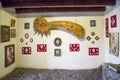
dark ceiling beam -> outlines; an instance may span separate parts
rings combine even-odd
[[[2,4],[2,7],[7,8],[39,8],[54,7],[99,7],[112,6],[116,4],[116,0],[1,0]]]
[[[94,7],[84,8],[86,7],[74,8],[76,7],[69,8],[65,7],[67,8],[18,8],[16,9],[16,13],[37,13],[42,12],[40,13],[45,12],[68,12],[75,11],[73,12],[86,11],[105,11],[105,7]]]

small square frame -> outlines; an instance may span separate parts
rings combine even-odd
[[[11,27],[15,27],[15,21],[16,23],[15,19],[11,19],[11,24],[10,25]]]
[[[96,27],[96,20],[90,20],[90,26],[92,27]]]
[[[29,29],[30,27],[30,23],[24,23],[24,29]]]
[[[54,55],[57,56],[61,56],[61,49],[54,49]]]

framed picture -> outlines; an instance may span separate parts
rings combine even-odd
[[[7,67],[15,62],[15,48],[14,44],[10,45],[5,46],[5,67]]]
[[[117,32],[115,33],[110,33],[109,36],[109,53],[119,57],[119,33]]]
[[[37,44],[37,52],[47,52],[47,44]]]
[[[106,34],[107,39],[109,35],[109,22],[107,21],[109,21],[107,17],[105,20]]]
[[[15,19],[11,19],[11,25],[9,26],[14,27],[15,27]]]
[[[80,51],[80,44],[69,44],[69,48],[70,52],[75,52]]]
[[[6,42],[10,41],[10,27],[8,26],[1,26],[1,42]]]
[[[30,27],[29,23],[24,23],[24,29],[29,29],[29,25]]]
[[[31,47],[22,47],[22,54],[31,54]]]
[[[54,51],[54,55],[57,56],[61,56],[61,49],[55,49]]]
[[[92,27],[96,27],[96,20],[90,20],[90,26]]]
[[[54,45],[58,47],[61,46],[62,42],[62,40],[61,39],[57,37],[57,38],[54,39]]]
[[[111,17],[111,28],[116,28],[117,26],[117,17],[118,16],[114,15],[112,16]]]
[[[27,33],[25,33],[25,38],[28,39],[29,38],[29,34]]]
[[[16,38],[16,29],[11,29],[11,38]]]

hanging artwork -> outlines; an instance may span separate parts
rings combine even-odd
[[[31,44],[33,42],[33,38],[30,38],[29,34],[27,33],[25,33],[24,36],[24,38],[20,38],[20,42],[22,42],[23,43],[24,41],[24,45],[25,43],[27,46],[30,41]],[[29,39],[29,41],[28,43],[28,41]],[[27,39],[28,39],[28,40],[27,40]]]
[[[25,35],[26,40],[27,39],[29,38],[29,34],[27,32]]]
[[[8,26],[1,26],[1,42],[6,42],[10,41],[10,27]]]
[[[116,56],[119,56],[119,33],[117,32],[115,33],[110,33],[109,36],[109,46],[110,54],[112,54]]]
[[[89,51],[89,55],[91,56],[95,55],[99,55],[99,48],[97,47],[92,47],[88,49]]]
[[[54,55],[57,56],[61,56],[61,49],[55,49],[54,51]]]
[[[22,38],[20,38],[20,42],[24,42],[24,39]]]
[[[11,29],[11,38],[16,38],[16,29]]]
[[[90,20],[90,26],[92,27],[96,27],[96,20]]]
[[[106,36],[108,39],[109,33],[109,25],[108,18],[106,18],[105,21],[106,32]]]
[[[22,54],[31,54],[31,47],[22,47]]]
[[[90,40],[92,44],[95,44],[95,41],[97,41],[101,38],[94,33],[96,32],[91,32],[91,35],[88,35],[86,38],[89,42]],[[92,40],[93,41],[91,41],[91,40]]]
[[[36,33],[41,34],[42,37],[43,35],[48,36],[50,34],[50,30],[53,29],[58,29],[67,30],[67,31],[72,33],[72,34],[76,36],[80,39],[83,39],[85,35],[85,31],[83,27],[80,25],[79,24],[67,21],[57,21],[47,22],[47,20],[43,17],[39,17],[35,19],[34,22],[34,27],[35,35]]]
[[[70,44],[69,47],[70,51],[73,52],[80,51],[80,45],[78,44]]]
[[[5,67],[7,67],[15,62],[15,48],[14,44],[10,45],[5,46]]]
[[[29,29],[30,25],[30,23],[24,23],[24,29]]]
[[[95,36],[95,32],[91,32],[91,35],[94,36]]]
[[[57,37],[57,38],[54,39],[54,45],[58,47],[61,46],[62,42],[62,40],[61,39]]]
[[[46,52],[47,50],[47,45],[45,44],[37,44],[37,52]]]
[[[11,25],[9,26],[14,27],[15,27],[15,19],[11,19]]]
[[[30,38],[30,42],[33,42],[33,38]]]
[[[89,36],[88,35],[86,39],[89,41],[91,40],[91,37]]]
[[[100,39],[97,35],[95,38],[96,41]]]
[[[112,15],[114,16],[111,16],[111,28],[113,28],[117,27],[117,19],[116,15]]]

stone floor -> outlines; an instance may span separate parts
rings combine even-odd
[[[17,68],[13,71],[1,79],[0,80],[102,80],[102,68],[100,67],[96,69],[91,69],[85,70],[87,69],[83,70],[71,70],[55,69],[38,69],[22,68]]]

